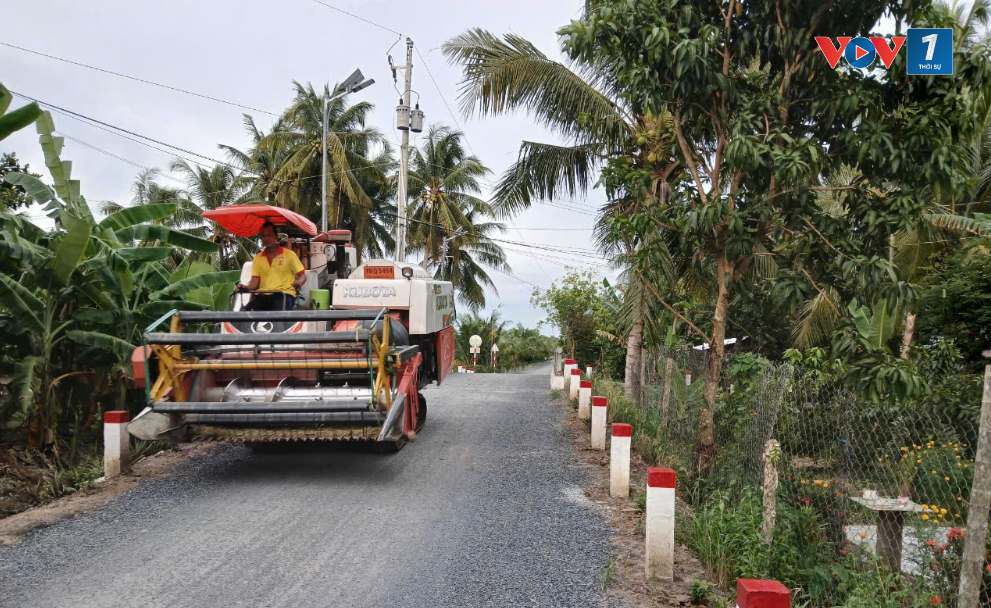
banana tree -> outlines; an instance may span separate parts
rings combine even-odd
[[[0,339],[6,344],[0,364],[13,379],[14,398],[0,414],[0,421],[12,417],[28,422],[30,443],[37,446],[53,444],[58,417],[70,394],[62,387],[73,379],[102,387],[108,376],[119,380],[141,331],[150,318],[175,308],[207,308],[207,304],[184,299],[187,294],[237,279],[234,273],[216,273],[184,278],[170,276],[160,262],[177,247],[207,253],[217,250],[214,243],[164,226],[149,224],[176,212],[173,204],[148,205],[122,209],[97,222],[80,191],[79,181],[71,179],[72,162],[61,160],[63,138],[55,136],[51,115],[45,111],[36,122],[39,140],[52,181],[51,187],[32,175],[16,173],[2,177],[9,183],[23,188],[55,224],[48,231],[18,216],[0,213],[0,285]]]

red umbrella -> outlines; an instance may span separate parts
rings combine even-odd
[[[238,236],[245,237],[256,236],[265,222],[270,222],[277,226],[293,225],[311,236],[317,235],[318,231],[314,223],[294,212],[274,206],[261,204],[243,204],[227,206],[204,212],[201,216],[216,222],[230,232]]]

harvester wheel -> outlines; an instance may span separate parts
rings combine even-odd
[[[418,393],[418,399],[419,403],[416,424],[415,430],[418,432],[422,429],[426,422],[427,416],[427,402],[422,393]]]

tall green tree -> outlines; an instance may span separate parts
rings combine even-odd
[[[473,310],[485,307],[485,288],[495,290],[494,283],[485,270],[485,266],[504,272],[511,272],[501,248],[488,237],[492,231],[501,229],[501,225],[491,220],[494,213],[489,203],[482,199],[480,180],[490,172],[479,159],[465,150],[462,133],[445,126],[432,126],[420,147],[413,151],[408,183],[409,201],[408,253],[420,253],[423,257],[423,267],[434,270],[436,278],[452,282],[459,300]]]
[[[522,142],[517,160],[500,179],[493,198],[496,211],[507,215],[527,209],[535,202],[564,198],[584,197],[595,182],[596,173],[609,158],[618,158],[656,174],[659,184],[665,181],[678,169],[662,140],[664,116],[635,111],[619,93],[615,76],[606,64],[578,59],[570,67],[549,58],[529,41],[515,34],[499,37],[482,29],[471,29],[446,42],[442,48],[449,61],[461,67],[464,73],[460,101],[465,115],[494,116],[522,111],[566,141],[563,145],[526,141]],[[633,369],[639,369],[642,356],[643,327],[647,317],[661,309],[654,301],[646,307],[638,307],[626,333],[627,353]],[[600,226],[607,227],[606,218],[626,213],[644,203],[644,199],[629,198],[623,201],[613,201],[603,209]],[[625,242],[613,241],[603,248],[608,253],[632,253]],[[626,379],[628,393],[640,393],[640,376],[632,373]]]
[[[717,3],[697,2],[602,0],[587,3],[582,16],[559,32],[573,61],[608,67],[619,95],[637,114],[671,112],[674,159],[683,170],[667,181],[673,196],[654,197],[666,221],[663,228],[716,266],[709,362],[696,460],[696,474],[707,476],[715,455],[715,411],[722,370],[728,311],[735,290],[744,289],[747,271],[761,255],[779,255],[782,266],[805,267],[815,263],[840,270],[852,279],[899,288],[886,250],[893,232],[912,229],[921,219],[923,206],[916,193],[935,183],[947,192],[962,193],[968,176],[960,174],[964,156],[956,141],[973,137],[981,126],[974,116],[980,98],[974,89],[985,84],[989,73],[986,53],[955,53],[953,77],[925,78],[907,76],[905,53],[896,56],[887,73],[871,77],[848,65],[830,70],[813,37],[838,32],[852,36],[868,36],[884,14],[903,24],[939,24],[931,3],[878,2],[871,4],[846,0],[824,4],[726,1]],[[815,204],[816,192],[833,188],[823,183],[844,166],[854,167],[863,178],[839,189],[847,213],[840,218],[822,215]],[[649,171],[614,164],[608,178],[611,193],[646,194],[657,186]],[[881,197],[871,185],[884,184],[887,192]]]
[[[362,186],[363,177],[381,178],[382,168],[369,160],[375,146],[385,146],[385,141],[380,131],[365,124],[373,106],[369,102],[348,103],[348,95],[339,95],[343,90],[339,84],[333,88],[326,84],[319,93],[312,85],[294,82],[295,98],[277,122],[274,130],[262,137],[249,156],[259,160],[261,151],[278,161],[278,168],[265,187],[270,200],[282,206],[299,212],[320,224],[321,201],[326,195],[328,226],[352,230],[352,241],[363,254],[376,254],[382,249],[374,235],[381,230],[375,226],[374,203]],[[327,146],[328,154],[328,177],[327,192],[321,192],[323,128],[323,100],[333,98],[329,105]]]
[[[225,273],[213,273],[188,281],[174,281],[159,262],[178,248],[204,252],[216,251],[215,243],[154,223],[177,212],[175,204],[142,205],[119,210],[96,222],[76,180],[71,179],[71,163],[60,158],[64,139],[54,135],[54,123],[47,112],[37,122],[40,143],[52,181],[52,187],[26,173],[11,173],[2,177],[8,183],[22,187],[34,201],[42,206],[55,227],[46,230],[16,215],[0,214],[0,334],[0,366],[13,380],[14,399],[0,411],[0,423],[13,416],[28,421],[32,444],[40,446],[52,443],[62,410],[72,392],[65,390],[74,377],[88,376],[93,386],[107,381],[94,365],[93,351],[109,352],[114,369],[109,375],[119,378],[141,331],[150,318],[176,308],[205,307],[183,301],[182,296],[194,290],[232,282],[235,277]]]

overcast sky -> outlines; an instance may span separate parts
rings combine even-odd
[[[398,141],[392,126],[397,96],[385,54],[399,36],[309,0],[221,0],[103,1],[0,0],[0,41],[276,113],[290,104],[293,80],[318,84],[341,81],[356,67],[377,83],[353,96],[376,104],[370,122]],[[465,132],[471,148],[493,172],[493,182],[516,157],[521,139],[554,142],[554,138],[523,116],[467,121],[458,111],[459,70],[447,65],[438,46],[469,27],[481,26],[497,34],[512,32],[525,36],[551,57],[560,58],[555,31],[577,15],[584,0],[504,0],[500,2],[453,1],[327,0],[332,5],[411,37],[427,63],[414,56],[414,83],[428,123],[455,123],[428,74],[427,67]],[[217,143],[247,147],[240,109],[0,46],[0,80],[11,90],[210,157],[222,158]],[[505,246],[516,279],[491,271],[499,293],[489,293],[489,310],[501,303],[505,318],[532,326],[544,317],[528,303],[534,284],[543,288],[563,275],[570,255]],[[603,202],[600,190],[575,203],[589,211],[581,213],[540,205],[514,218],[501,238],[541,246],[591,249],[592,210]],[[73,177],[81,180],[83,192],[92,206],[103,199],[127,203],[138,167],[69,140],[62,157],[73,162]],[[165,167],[172,156],[55,113],[57,130],[143,167]],[[0,152],[14,151],[41,174],[44,164],[33,130],[24,130],[1,143]],[[258,125],[266,129],[273,117],[252,111]],[[391,49],[397,64],[404,62],[404,42]],[[580,256],[570,264],[583,267],[595,261]],[[592,269],[611,277],[615,274],[604,265]]]

